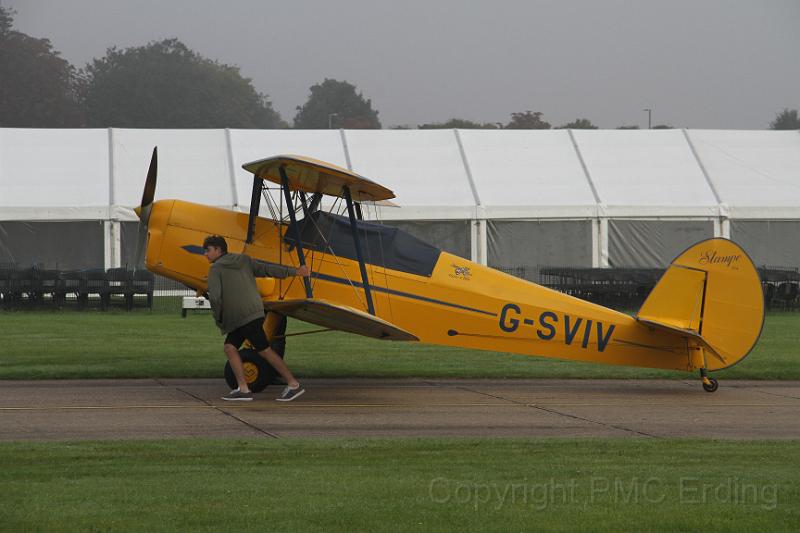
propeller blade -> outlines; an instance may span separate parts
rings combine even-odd
[[[152,203],[154,198],[157,176],[157,147],[154,147],[149,168],[148,171],[142,198],[140,205],[144,207]]]
[[[147,242],[148,225],[151,212],[156,187],[157,175],[157,146],[153,151],[144,188],[141,204],[137,212],[140,218],[138,230],[138,234],[135,261],[135,268],[138,269],[144,266],[144,258]]]

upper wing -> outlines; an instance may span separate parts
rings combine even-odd
[[[241,166],[246,170],[263,179],[281,184],[280,168],[284,167],[288,180],[290,189],[343,197],[342,187],[348,186],[353,200],[358,202],[387,200],[395,197],[393,191],[366,178],[341,167],[315,159],[294,155],[281,155],[247,163]]]

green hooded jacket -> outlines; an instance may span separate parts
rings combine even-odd
[[[208,276],[208,294],[216,324],[224,335],[252,321],[265,316],[263,303],[257,287],[255,277],[264,277],[285,278],[294,274],[294,269],[285,266],[254,260],[245,254],[226,253],[220,257],[211,265]]]

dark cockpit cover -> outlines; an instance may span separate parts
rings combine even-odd
[[[363,221],[356,221],[365,263],[422,276],[430,276],[440,255],[440,250],[394,227]],[[299,225],[303,247],[312,250],[330,253],[340,257],[357,260],[355,245],[351,230],[349,218],[317,210],[304,219],[295,223]],[[289,225],[284,240],[291,245],[295,245],[294,228]]]

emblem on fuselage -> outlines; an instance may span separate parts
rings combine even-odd
[[[455,264],[451,264],[454,270],[449,276],[452,278],[456,278],[468,281],[471,279],[471,272],[470,267],[466,266],[459,266]]]

